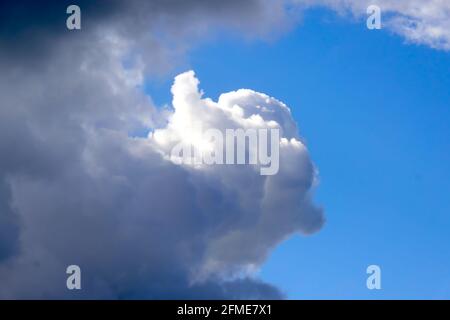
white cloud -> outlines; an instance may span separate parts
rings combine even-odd
[[[280,171],[277,175],[266,177],[259,177],[257,172],[250,167],[222,166],[213,166],[203,167],[199,170],[187,168],[194,176],[201,176],[201,180],[208,181],[224,194],[232,194],[236,191],[234,201],[241,205],[235,208],[240,214],[232,213],[233,222],[225,228],[224,222],[216,221],[223,226],[221,232],[211,238],[206,250],[205,261],[201,268],[207,272],[224,272],[247,269],[262,262],[268,253],[268,249],[294,232],[312,233],[321,227],[324,219],[321,210],[314,207],[311,202],[311,193],[316,177],[314,169],[305,146],[299,139],[296,125],[287,106],[281,102],[264,94],[245,89],[222,94],[216,102],[208,98],[204,98],[198,88],[199,83],[192,70],[176,77],[172,88],[174,112],[169,118],[168,127],[154,131],[150,136],[150,140],[160,152],[168,158],[174,145],[187,140],[188,144],[192,143],[189,133],[197,126],[204,130],[213,128],[221,130],[241,128],[245,129],[272,128],[279,128],[282,136],[280,154],[281,159]],[[197,145],[201,145],[201,141],[193,141]],[[222,210],[217,207],[214,212]]]
[[[377,5],[381,8],[383,17],[383,25],[392,31],[404,37],[409,42],[426,45],[437,49],[450,50],[450,2],[446,0],[294,0],[295,3],[310,6],[320,5],[327,6],[341,13],[350,12],[359,18],[366,16],[366,10],[369,5]]]

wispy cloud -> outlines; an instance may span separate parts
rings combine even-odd
[[[349,12],[359,18],[366,16],[366,10],[369,5],[376,5],[381,8],[383,15],[383,25],[393,32],[403,36],[408,42],[430,46],[435,49],[450,50],[450,2],[445,0],[431,0],[427,1],[419,0],[293,0],[295,4],[306,6],[325,6],[344,14]]]

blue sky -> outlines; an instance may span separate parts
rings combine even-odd
[[[278,98],[290,107],[320,173],[320,181],[315,200],[325,208],[327,219],[325,227],[312,237],[295,236],[277,247],[261,270],[260,278],[278,286],[292,299],[327,298],[450,298],[450,232],[450,125],[450,56],[447,52],[410,44],[386,30],[367,30],[364,21],[348,21],[322,9],[307,12],[302,23],[293,30],[272,41],[249,41],[232,34],[222,34],[196,47],[173,75],[191,68],[196,71],[206,95],[216,99],[220,93],[241,88],[250,88]],[[170,103],[171,76],[149,82],[147,90],[158,104]],[[382,271],[382,290],[369,291],[366,287],[366,267],[371,264],[378,264]]]

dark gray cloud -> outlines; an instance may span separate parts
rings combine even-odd
[[[18,216],[13,210],[10,205],[11,191],[10,193],[9,187],[6,183],[3,177],[0,187],[0,255],[0,263],[17,253],[18,249],[18,239],[19,227]]]
[[[156,50],[151,39],[157,32],[161,38],[170,38],[176,42],[189,33],[189,37],[193,40],[195,34],[202,35],[212,30],[209,26],[213,24],[217,27],[238,29],[248,34],[261,35],[279,28],[287,23],[283,3],[278,1],[271,1],[249,0],[245,1],[233,0],[229,1],[213,0],[153,0],[149,1],[133,0],[111,0],[107,1],[97,0],[62,1],[43,0],[39,1],[27,0],[14,1],[6,0],[0,3],[0,56],[14,60],[21,60],[21,63],[35,64],[37,60],[47,59],[52,57],[53,50],[63,42],[83,39],[85,44],[96,39],[91,36],[97,32],[103,32],[110,30],[140,43],[136,50]],[[72,32],[66,29],[66,8],[72,4],[76,4],[81,7],[82,17],[82,32]],[[153,34],[148,33],[149,29],[153,30]]]
[[[82,10],[82,31],[70,32],[65,29],[65,1],[1,1],[0,64],[2,72],[0,76],[0,260],[0,298],[279,298],[283,295],[275,288],[249,276],[236,276],[244,270],[263,261],[271,248],[290,234],[297,232],[309,233],[319,229],[323,222],[322,211],[314,207],[309,199],[314,177],[312,164],[305,152],[301,161],[268,182],[248,168],[230,168],[226,170],[198,171],[178,166],[167,160],[147,138],[132,137],[129,133],[151,131],[167,121],[141,89],[144,77],[154,72],[168,72],[193,42],[217,28],[236,28],[250,35],[259,36],[286,22],[280,1],[77,1]],[[67,291],[65,268],[71,264],[81,265],[83,277],[82,292]],[[265,186],[273,191],[263,198]]]

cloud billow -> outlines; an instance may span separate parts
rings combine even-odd
[[[60,29],[59,5],[52,6],[55,2],[42,1],[45,22],[41,24],[29,8],[12,2],[2,2],[2,13],[22,12],[23,21],[16,21],[18,28],[9,20],[2,20],[2,30],[11,29],[0,34],[1,97],[0,122],[0,280],[0,298],[97,298],[116,299],[139,298],[282,298],[282,293],[276,288],[255,278],[254,272],[266,258],[272,248],[297,231],[307,234],[317,231],[323,224],[323,212],[310,201],[318,177],[287,106],[266,95],[249,90],[226,93],[216,102],[201,97],[194,73],[188,72],[177,77],[173,89],[175,110],[161,113],[142,89],[145,77],[156,72],[168,72],[192,40],[201,38],[206,26],[228,26],[258,36],[270,31],[274,25],[283,25],[285,16],[278,1],[250,1],[244,6],[236,1],[222,2],[154,1],[141,8],[131,1],[125,6],[112,1],[110,7],[87,6],[82,12],[85,24],[79,34]],[[183,110],[205,125],[221,128],[243,126],[251,128],[267,122],[275,123],[282,131],[280,171],[276,176],[263,177],[250,166],[212,166],[201,169],[177,165],[165,157],[166,146],[152,137],[134,136],[133,132],[159,132],[165,140],[173,142],[183,137],[172,121]],[[82,291],[67,291],[65,269],[70,264],[80,265],[82,272]],[[154,35],[163,28],[178,47],[171,47]],[[186,91],[193,95],[193,100],[186,99]]]
[[[125,122],[132,126],[137,115],[141,115],[142,125],[147,125],[145,109],[155,112],[150,104],[144,109],[145,101],[126,73],[104,82],[109,74],[95,75],[89,68],[77,75],[97,84],[97,95],[82,101],[88,105],[105,104],[111,111],[129,107],[128,118],[117,111],[106,116],[101,108],[90,113],[73,102],[50,119],[32,114],[30,128],[39,141],[29,141],[27,136],[16,136],[21,143],[37,143],[30,157],[37,162],[58,164],[51,169],[19,167],[9,173],[7,181],[10,188],[10,203],[20,223],[19,251],[0,265],[0,274],[3,279],[0,297],[39,298],[267,298],[281,297],[278,290],[253,278],[251,272],[263,262],[271,248],[295,232],[311,233],[319,229],[323,222],[323,214],[310,200],[315,178],[315,171],[304,145],[298,140],[295,125],[286,106],[273,98],[248,90],[241,90],[222,95],[219,100],[222,109],[212,117],[207,117],[210,100],[202,99],[196,85],[197,81],[192,72],[178,76],[173,88],[175,109],[168,117],[169,126],[155,130],[161,138],[132,137],[127,134]],[[280,171],[276,176],[263,177],[250,166],[213,166],[203,169],[179,166],[164,157],[165,146],[160,138],[181,139],[173,124],[181,107],[204,125],[228,125],[227,121],[248,120],[247,126],[254,126],[255,102],[264,111],[259,114],[263,122],[277,119],[285,137],[282,142]],[[72,295],[64,286],[65,266],[79,264],[83,271],[83,289],[79,295]],[[79,83],[66,89],[59,87],[58,95],[70,96],[85,90],[85,84]],[[53,94],[45,90],[47,101],[52,101]],[[231,112],[240,105],[245,109],[237,113]],[[122,88],[118,94],[113,91],[120,83]],[[101,119],[102,127],[89,116]],[[8,156],[16,157],[14,150]],[[36,88],[32,80],[29,86]],[[37,107],[43,101],[35,101]]]

